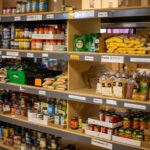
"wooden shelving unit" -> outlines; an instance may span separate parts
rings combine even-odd
[[[113,70],[119,70],[122,64],[126,63],[132,66],[131,69],[135,67],[134,64],[145,65],[150,65],[150,54],[144,55],[111,54],[107,53],[97,53],[75,52],[73,50],[73,42],[74,34],[86,34],[94,32],[98,32],[101,26],[105,27],[110,26],[117,27],[120,25],[115,21],[118,19],[123,22],[125,18],[126,20],[131,18],[136,25],[136,27],[144,25],[144,24],[135,21],[144,17],[147,23],[149,21],[150,13],[150,7],[132,7],[128,8],[108,9],[87,10],[83,10],[67,12],[55,12],[37,13],[27,14],[5,15],[0,15],[0,23],[13,22],[26,22],[31,21],[63,21],[67,22],[68,42],[68,52],[56,51],[52,52],[29,50],[20,50],[4,49],[0,49],[0,56],[5,56],[25,58],[49,58],[62,59],[68,61],[69,90],[65,91],[47,90],[43,88],[17,84],[9,83],[0,83],[0,88],[22,92],[27,93],[68,100],[68,120],[77,112],[81,116],[86,118],[90,115],[94,114],[99,110],[99,105],[104,104],[115,107],[127,108],[132,109],[143,111],[150,111],[150,100],[146,101],[138,101],[126,99],[122,99],[110,97],[106,97],[96,94],[96,90],[88,88],[88,87],[83,80],[82,73],[86,71],[93,65],[100,65],[100,63],[107,64],[107,67]],[[63,137],[80,142],[91,144],[92,140],[95,139],[99,141],[104,143],[104,148],[109,148],[105,145],[112,145],[111,149],[116,150],[140,150],[138,149],[148,150],[142,147],[141,148],[123,144],[108,140],[92,137],[78,131],[74,131],[69,128],[69,124],[67,125],[67,129],[64,129],[52,126],[47,126],[31,123],[27,121],[27,118],[13,117],[9,115],[0,114],[0,121],[2,121],[16,125],[28,128],[46,133],[48,133]],[[0,150],[7,149],[13,149],[4,145],[0,141]],[[111,58],[119,58],[122,60],[117,62],[115,65]],[[108,23],[103,26],[104,19],[108,19]],[[103,147],[102,145],[99,147]]]

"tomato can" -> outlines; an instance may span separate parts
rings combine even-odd
[[[125,137],[131,139],[132,139],[132,130],[130,129],[126,129],[125,132]]]
[[[95,133],[96,132],[100,132],[101,129],[100,126],[95,125],[94,128]]]
[[[89,124],[88,126],[88,130],[93,131],[94,131],[94,125]]]
[[[101,127],[101,131],[102,133],[106,133],[107,135],[108,131],[108,128],[106,127]]]
[[[123,127],[126,128],[130,128],[131,126],[131,121],[129,117],[124,117],[123,120]]]
[[[122,126],[122,128],[119,128],[119,133],[117,134],[121,137],[124,137],[125,135],[125,130]]]
[[[140,118],[138,117],[134,117],[133,120],[133,128],[138,129],[140,128]]]
[[[105,121],[108,122],[110,121],[110,114],[106,114]]]

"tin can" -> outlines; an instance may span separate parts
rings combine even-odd
[[[132,139],[132,130],[130,129],[126,129],[125,132],[125,137],[131,139]]]
[[[135,131],[133,131],[132,135],[132,139],[136,140],[136,136],[138,133],[136,129]]]
[[[140,120],[140,129],[143,130],[148,128],[148,119],[144,117],[141,117]]]
[[[11,115],[16,115],[16,108],[12,107],[14,108],[11,108]]]
[[[88,126],[88,130],[93,131],[94,131],[94,125],[89,124]]]
[[[141,134],[137,134],[135,140],[142,141],[143,141],[143,135]]]
[[[101,131],[102,133],[106,133],[107,135],[108,131],[108,128],[106,127],[101,127]]]
[[[119,133],[117,134],[121,137],[125,137],[125,130],[122,126],[122,128],[119,128]]]
[[[140,128],[140,118],[138,117],[134,117],[133,120],[133,128],[138,129]]]
[[[94,131],[96,132],[100,132],[101,130],[100,126],[94,125]]]
[[[123,127],[126,128],[130,128],[131,126],[131,122],[129,117],[124,117],[123,120]]]
[[[22,108],[21,111],[21,115],[23,116],[27,116],[27,110],[24,108]]]
[[[70,125],[71,129],[78,129],[79,127],[78,117],[73,117],[70,122]]]

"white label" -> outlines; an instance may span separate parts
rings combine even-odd
[[[29,21],[40,20],[42,20],[42,15],[31,15],[27,16],[27,19],[25,20]]]
[[[93,101],[93,103],[99,104],[103,104],[103,100],[102,99],[98,99],[94,98]]]
[[[75,95],[69,95],[68,97],[72,99],[80,100],[85,101],[86,101],[86,97],[79,96]]]
[[[94,61],[94,57],[92,56],[85,56],[85,61]]]
[[[130,58],[130,62],[138,62],[149,63],[150,62],[150,58]]]
[[[74,18],[85,18],[94,17],[94,11],[93,10],[91,11],[79,11],[74,13]]]
[[[23,89],[20,85],[19,90],[21,91],[25,91],[25,89]]]
[[[49,56],[48,53],[44,53],[43,52],[42,57],[48,57]]]
[[[48,19],[54,19],[54,14],[49,14],[45,17]]]
[[[106,100],[106,104],[113,105],[117,105],[117,101],[111,100]]]
[[[2,51],[0,51],[0,55],[2,55]]]
[[[27,53],[27,57],[32,58],[34,57],[34,54],[32,53]]]
[[[15,56],[15,57],[19,56],[19,53],[17,52],[7,52],[7,55],[10,56]]]
[[[108,12],[98,12],[98,17],[101,17],[99,18],[104,17],[108,17]]]
[[[21,21],[21,16],[16,16],[18,17],[14,17],[14,21]]]
[[[96,146],[105,148],[111,150],[112,150],[113,146],[111,143],[100,141],[101,140],[92,139],[91,142],[91,144]]]
[[[146,106],[145,105],[141,105],[128,103],[124,103],[124,107],[131,108],[139,109],[144,110],[146,110]]]
[[[46,91],[39,90],[39,95],[43,95],[46,96]]]
[[[116,63],[124,63],[124,57],[122,56],[102,56],[101,61],[101,62],[105,62]]]

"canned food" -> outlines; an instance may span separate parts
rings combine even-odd
[[[108,114],[106,114],[105,119],[106,122],[109,122],[110,120],[110,115]]]
[[[124,137],[125,135],[125,130],[122,126],[122,128],[119,128],[119,133],[117,134],[121,137]]]
[[[126,128],[130,128],[131,126],[131,122],[129,117],[124,117],[123,120],[123,127]]]
[[[141,117],[140,120],[140,129],[143,130],[148,128],[148,119],[143,117]]]
[[[102,133],[106,133],[107,135],[108,131],[108,128],[106,127],[101,127],[101,131]]]
[[[96,126],[95,124],[94,129],[95,132],[100,132],[101,130],[100,131],[100,126]]]
[[[141,134],[137,134],[135,140],[142,141],[143,141],[143,135]]]
[[[137,129],[140,128],[140,118],[136,117],[134,117],[133,120],[133,128]]]
[[[88,126],[88,130],[93,131],[94,131],[94,125],[89,124]]]
[[[132,130],[130,129],[126,129],[125,132],[125,137],[131,139],[132,139]]]

